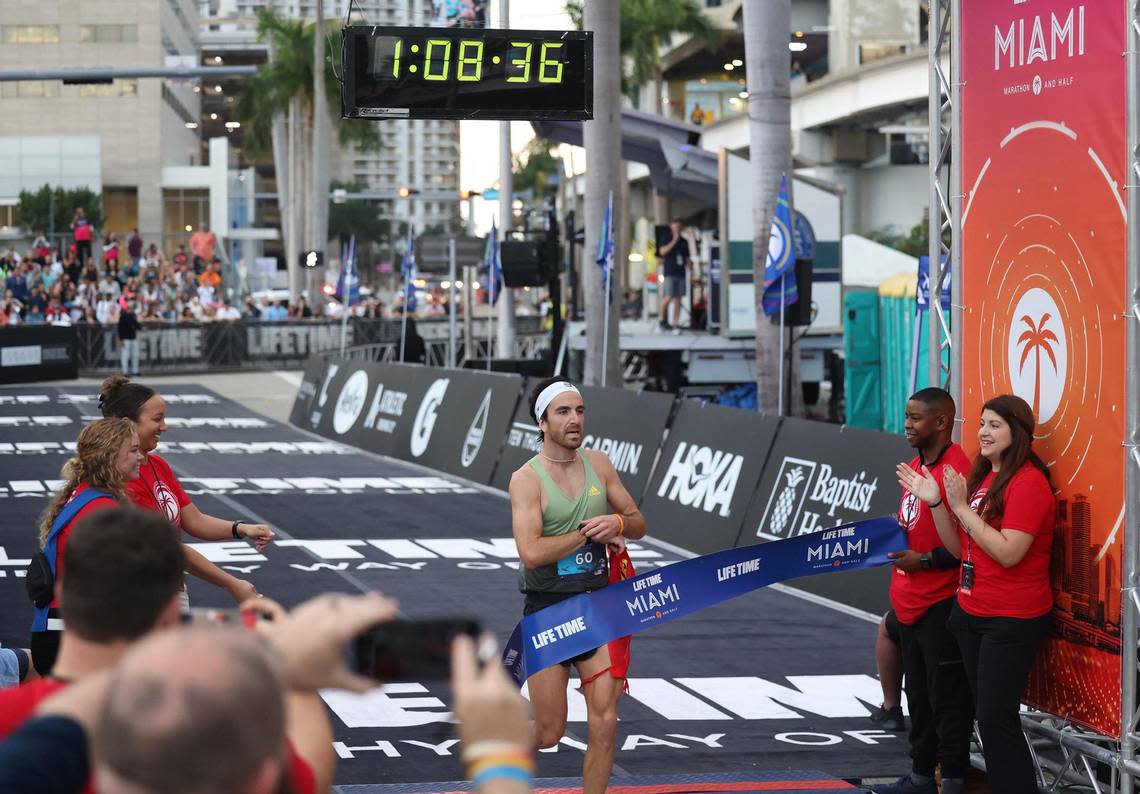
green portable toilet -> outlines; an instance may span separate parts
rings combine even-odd
[[[875,291],[848,291],[844,297],[844,331],[846,424],[853,427],[879,430],[883,422],[880,368],[879,298]]]
[[[914,392],[930,385],[928,357],[929,343],[929,315],[925,312],[917,319],[922,325],[918,339],[917,376],[912,388],[911,373],[915,337],[917,274],[904,273],[892,277],[881,283],[878,289],[880,316],[880,353],[882,409],[883,421],[881,429],[888,432],[902,433],[904,429],[906,399]],[[943,350],[943,366],[948,362],[948,351]]]

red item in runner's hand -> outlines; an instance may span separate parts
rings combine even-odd
[[[631,636],[626,636],[608,643],[608,648],[611,664],[609,671],[604,670],[588,679],[582,681],[583,686],[591,682],[605,673],[609,672],[613,677],[624,681],[623,692],[628,694],[628,671],[631,659]],[[627,551],[624,547],[619,553],[615,553],[611,550],[609,556],[609,585],[620,581],[634,577],[636,572]]]

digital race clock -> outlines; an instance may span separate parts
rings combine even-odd
[[[448,28],[372,27],[356,26],[343,29],[343,66],[342,115],[347,118],[382,118],[591,120],[592,116],[592,33]]]

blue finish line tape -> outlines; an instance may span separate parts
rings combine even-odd
[[[888,553],[907,549],[907,542],[893,515],[856,522],[793,538],[722,551],[669,565],[563,601],[522,619],[515,628],[503,652],[502,663],[520,686],[532,674],[608,643],[781,581],[823,573],[875,567],[891,562]]]

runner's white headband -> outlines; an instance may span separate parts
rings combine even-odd
[[[552,401],[561,394],[570,393],[581,395],[578,389],[573,385],[565,381],[558,381],[546,387],[538,396],[535,403],[535,413],[536,421],[541,419],[547,408]]]

